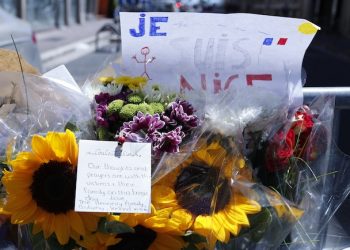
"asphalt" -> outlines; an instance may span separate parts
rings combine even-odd
[[[65,64],[69,62],[82,57],[93,52],[95,50],[96,34],[104,25],[109,24],[113,25],[113,19],[101,18],[94,20],[85,22],[84,24],[78,24],[67,27],[63,27],[58,29],[40,32],[36,34],[38,47],[43,65],[43,70],[46,71],[55,67],[61,64]],[[109,32],[102,32],[99,36],[99,42],[100,46],[104,46],[108,45],[113,35]]]

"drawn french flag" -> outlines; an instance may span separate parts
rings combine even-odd
[[[263,44],[263,45],[270,46],[274,43],[273,42],[274,38],[268,37],[264,39]],[[288,38],[279,38],[277,44],[278,45],[286,45]]]

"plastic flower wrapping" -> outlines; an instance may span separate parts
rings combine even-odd
[[[307,105],[295,107],[293,100],[299,93],[292,88],[282,97],[271,90],[260,88],[222,91],[213,95],[194,91],[186,93],[166,90],[166,82],[155,85],[146,77],[125,74],[106,70],[86,82],[83,91],[79,88],[66,70],[61,67],[41,76],[20,73],[1,73],[0,148],[2,173],[1,177],[0,230],[1,247],[11,247],[21,249],[92,249],[144,250],[265,249],[322,249],[327,233],[327,227],[337,209],[348,195],[350,188],[348,180],[350,176],[348,157],[342,154],[332,142],[332,128],[334,105],[334,97],[322,96]],[[75,203],[79,165],[79,143],[83,139],[102,141],[114,141],[122,147],[126,143],[149,143],[151,147],[151,192],[149,213],[91,212],[80,212],[75,210]],[[266,106],[266,97],[271,101]]]

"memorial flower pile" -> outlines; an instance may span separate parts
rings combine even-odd
[[[0,72],[0,78],[10,90],[0,96],[8,104],[17,103],[0,116],[0,249],[5,241],[15,248],[21,249],[154,250],[187,250],[276,249],[281,246],[291,249],[321,249],[319,243],[325,227],[350,190],[348,159],[339,153],[331,142],[334,98],[322,96],[308,105],[302,105],[300,88],[292,88],[301,82],[291,72],[289,63],[283,61],[284,73],[289,72],[283,98],[280,93],[254,83],[286,78],[284,74],[264,73],[272,65],[264,63],[263,74],[250,73],[255,59],[243,51],[245,38],[233,44],[235,49],[244,55],[245,61],[230,68],[243,68],[244,73],[232,74],[224,82],[225,74],[214,73],[212,93],[207,92],[210,88],[209,72],[201,73],[201,86],[205,94],[198,98],[202,92],[197,89],[189,70],[179,77],[181,91],[175,92],[165,91],[165,85],[152,85],[148,83],[156,72],[146,67],[150,62],[154,66],[158,59],[148,56],[151,52],[149,47],[141,48],[142,61],[133,56],[130,60],[143,66],[144,71],[141,76],[105,76],[88,83],[83,92],[74,82],[64,82],[72,77],[60,69],[58,79],[52,71],[48,77]],[[225,67],[224,53],[213,56],[215,39],[210,38],[205,61],[201,61],[203,40],[196,40],[195,67],[210,72],[211,62],[206,63],[215,57],[215,68]],[[315,26],[304,22],[295,30],[287,32],[301,39],[280,38],[276,48],[283,50],[295,41],[309,45],[305,36],[315,33]],[[274,38],[264,38],[260,50],[273,51]],[[218,48],[226,48],[226,38],[220,40]],[[150,22],[167,23],[168,19],[154,19]],[[158,34],[159,26],[151,26],[151,30]],[[240,89],[234,89],[235,83],[245,85]],[[140,23],[146,20],[145,14],[140,14]],[[239,28],[240,36],[245,35],[246,29]],[[82,179],[90,185],[83,186]]]
[[[126,142],[150,143],[152,150],[152,182],[149,213],[85,212],[75,212],[78,163],[78,141],[84,138],[79,129],[80,123],[75,124],[76,131],[50,131],[29,136],[30,145],[26,149],[11,153],[12,144],[8,144],[3,163],[1,217],[15,225],[24,225],[24,235],[30,235],[28,242],[39,249],[48,246],[63,249],[132,249],[167,250],[240,249],[246,247],[253,249],[279,246],[287,237],[292,238],[293,229],[297,222],[302,223],[303,218],[310,219],[310,209],[303,205],[308,194],[328,176],[329,172],[320,167],[328,150],[330,128],[325,122],[332,112],[305,106],[299,108],[290,119],[280,119],[284,113],[267,123],[260,122],[260,116],[253,116],[240,127],[235,124],[246,113],[230,113],[230,109],[210,106],[201,107],[203,116],[197,115],[196,109],[184,95],[163,93],[158,86],[149,87],[145,78],[124,76],[100,78],[100,87],[93,100],[90,120],[94,122],[92,133],[98,140],[113,141],[122,146]],[[251,131],[252,120],[259,129],[250,138],[245,138],[246,130]],[[249,145],[256,145],[250,150],[244,150]],[[250,112],[257,107],[251,106]]]

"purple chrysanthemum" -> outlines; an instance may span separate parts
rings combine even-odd
[[[98,125],[103,127],[108,128],[109,126],[109,124],[106,118],[107,109],[107,105],[105,104],[99,104],[96,108],[96,116],[95,118]]]
[[[105,93],[101,93],[97,95],[95,95],[95,100],[97,104],[107,104],[109,101],[111,96],[109,95],[111,94]]]
[[[167,126],[174,128],[181,126],[183,131],[186,132],[198,126],[199,121],[198,117],[194,114],[195,111],[192,105],[188,102],[184,100],[177,100],[171,103],[170,103],[168,107],[165,111],[162,117],[162,120],[164,120]]]
[[[159,138],[154,144],[154,150],[156,154],[160,154],[162,152],[174,153],[179,152],[179,145],[182,141],[183,137],[184,139],[185,134],[180,126],[175,129],[171,131],[166,133],[162,133]]]
[[[126,100],[126,98],[131,92],[130,90],[126,89],[123,88],[120,93],[119,93],[115,95],[110,95],[109,93],[105,93],[101,92],[100,94],[95,95],[95,100],[97,104],[107,104],[107,105],[111,102],[115,100],[120,99],[124,101]]]
[[[157,140],[160,134],[158,130],[163,128],[165,124],[160,118],[159,114],[152,115],[148,114],[144,115],[142,112],[138,112],[136,116],[134,116],[133,121],[125,122],[121,128],[120,134],[125,137],[126,141],[133,142],[153,142]]]

